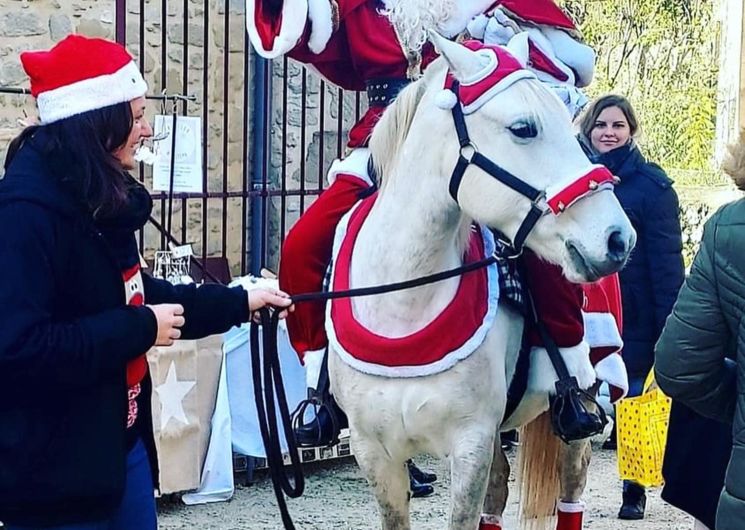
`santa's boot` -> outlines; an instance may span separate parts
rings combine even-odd
[[[585,506],[583,502],[569,502],[559,501],[557,505],[557,525],[556,530],[582,530],[583,516]]]
[[[325,399],[326,407],[319,408],[317,416],[307,423],[303,423],[295,427],[294,432],[297,444],[301,447],[311,447],[326,446],[338,439],[340,429],[346,426],[346,417],[332,398]],[[304,356],[304,362],[306,370],[306,380],[309,398],[317,393],[328,392],[328,376],[321,377],[321,370],[328,370],[323,361],[325,350],[307,351]],[[324,388],[318,388],[320,384]],[[332,412],[336,417],[332,418]],[[329,409],[333,406],[333,411]]]
[[[486,514],[482,514],[479,526],[479,530],[502,530],[502,517],[494,515]]]

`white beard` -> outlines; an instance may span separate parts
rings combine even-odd
[[[397,33],[405,51],[415,54],[420,52],[423,45],[428,39],[428,30],[433,30],[441,33],[446,23],[457,11],[456,0],[386,0],[384,14],[389,18]]]

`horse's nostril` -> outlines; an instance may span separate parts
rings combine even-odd
[[[616,230],[611,233],[608,240],[608,251],[607,255],[610,260],[619,263],[625,260],[627,253],[627,246],[625,238],[623,238],[620,231]]]

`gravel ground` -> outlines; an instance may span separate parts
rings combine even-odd
[[[306,466],[306,491],[300,499],[289,500],[288,505],[298,530],[368,530],[380,528],[376,504],[371,491],[352,459],[320,462]],[[247,487],[238,486],[234,497],[230,502],[187,507],[179,503],[160,502],[160,528],[164,530],[187,529],[247,529],[278,530],[282,527],[270,480],[265,476],[257,475],[257,483]],[[691,519],[659,498],[659,489],[648,492],[647,517],[644,521],[621,521],[616,518],[621,498],[621,485],[617,477],[615,452],[601,450],[595,443],[587,488],[584,497],[588,507],[585,519],[585,529],[592,530],[687,530],[692,527]],[[435,471],[439,478],[435,494],[427,498],[411,500],[413,529],[440,530],[447,528],[449,477],[446,472],[446,463],[427,458],[417,458],[417,462],[425,469]],[[506,518],[508,529],[516,529],[516,500],[511,497]]]

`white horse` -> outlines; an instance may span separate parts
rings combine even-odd
[[[559,99],[528,74],[498,90],[486,90],[480,106],[464,117],[471,143],[460,149],[452,115],[442,95],[448,72],[463,86],[478,84],[492,55],[432,36],[443,57],[429,67],[425,76],[402,91],[375,129],[369,146],[383,185],[355,239],[349,269],[349,287],[364,287],[406,280],[460,266],[474,220],[514,238],[532,207],[546,210],[526,239],[526,245],[541,257],[560,266],[572,282],[590,281],[622,268],[636,237],[612,191],[600,191],[579,200],[559,215],[550,214],[544,195],[532,202],[475,166],[468,166],[453,199],[449,191],[450,178],[462,151],[468,157],[473,149],[535,189],[549,191],[554,184],[571,182],[593,170],[572,134],[569,115]],[[409,482],[403,462],[422,451],[450,459],[451,467],[450,529],[477,529],[494,454],[501,455],[500,444],[494,442],[504,415],[508,383],[513,375],[523,327],[523,318],[507,306],[499,307],[491,327],[473,353],[443,371],[418,377],[382,377],[351,365],[332,339],[329,364],[331,391],[348,416],[354,453],[379,502],[383,529],[409,529]],[[462,279],[456,278],[391,294],[353,299],[351,308],[357,322],[381,338],[409,337],[429,324],[452,302]],[[517,45],[512,55],[526,59],[525,48]],[[333,322],[327,322],[327,330],[333,335]]]

